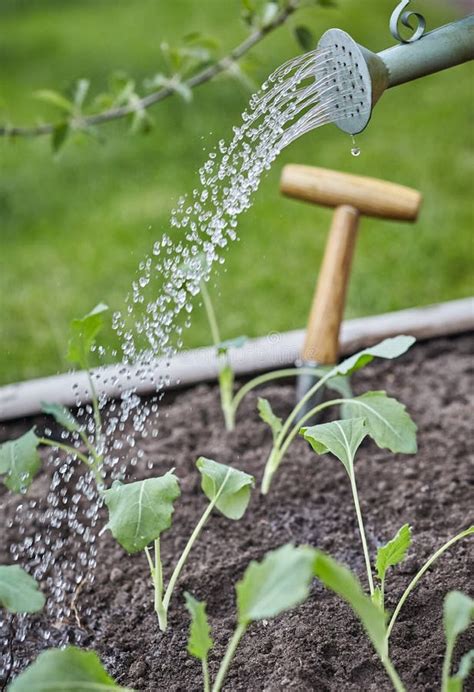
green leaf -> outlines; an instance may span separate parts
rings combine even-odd
[[[272,431],[273,436],[273,440],[275,441],[282,428],[282,419],[274,414],[274,413],[269,402],[264,398],[258,397],[258,409],[260,417],[263,421],[269,425]]]
[[[389,338],[370,348],[365,349],[355,354],[349,358],[343,361],[334,368],[334,375],[348,375],[358,370],[368,364],[376,357],[387,359],[393,359],[398,357],[407,351],[416,341],[415,337],[402,335],[393,338]]]
[[[384,655],[386,626],[384,613],[363,591],[358,579],[344,566],[320,551],[316,551],[317,553],[314,563],[314,574],[325,586],[333,591],[349,604],[360,620],[370,639],[375,649],[380,656]]]
[[[472,671],[474,664],[474,649],[469,650],[462,658],[456,675],[448,679],[446,692],[462,692],[463,686],[463,682],[468,678]]]
[[[242,335],[235,338],[223,341],[216,345],[218,355],[223,355],[227,353],[230,349],[235,348],[239,348],[243,347],[248,340],[248,337]]]
[[[255,483],[254,477],[246,473],[201,456],[197,461],[196,465],[202,477],[201,487],[207,498],[211,501],[218,497],[215,505],[220,512],[228,518],[237,520],[242,517],[249,503],[251,491]]]
[[[41,461],[37,449],[39,442],[33,428],[18,439],[3,443],[0,447],[0,475],[4,475],[3,481],[6,487],[13,492],[18,493],[23,493],[31,484],[33,479],[39,470],[41,465]]]
[[[342,407],[342,414],[344,418],[363,417],[366,423],[368,433],[380,448],[388,449],[393,452],[400,452],[408,454],[417,453],[417,442],[416,435],[417,427],[407,412],[405,406],[393,398],[388,397],[384,391],[373,391],[354,398]]]
[[[71,114],[74,112],[74,104],[60,93],[56,91],[52,90],[39,90],[33,93],[34,97],[57,108],[62,111]]]
[[[303,50],[307,52],[313,50],[316,46],[316,40],[311,30],[304,26],[296,26],[294,29],[295,36],[297,41]]]
[[[90,81],[86,79],[79,79],[76,84],[74,94],[74,104],[79,112],[80,112],[84,104],[90,85]]]
[[[70,432],[76,432],[81,429],[78,422],[66,407],[59,404],[54,404],[43,402],[41,402],[41,410],[45,413],[52,416],[56,421],[56,422]]]
[[[454,648],[457,639],[470,625],[474,619],[474,600],[468,596],[459,591],[451,591],[446,596],[444,602],[444,626],[446,639],[448,648]]]
[[[262,11],[261,19],[260,23],[261,27],[266,27],[274,20],[278,13],[278,3],[274,1],[270,1],[265,4]]]
[[[0,565],[0,606],[4,607],[8,611],[12,613],[32,613],[40,611],[43,607],[45,602],[45,597],[39,590],[37,581],[27,573],[24,569],[17,565]]]
[[[236,586],[237,596],[238,618],[240,624],[247,624],[253,621],[272,618],[283,612],[300,604],[307,598],[313,575],[313,565],[316,551],[312,548],[307,546],[296,547],[290,544],[286,544],[278,549],[267,553],[261,562],[252,561],[247,568],[242,579]]]
[[[352,419],[336,421],[330,423],[317,425],[306,428],[302,428],[300,432],[309,443],[317,454],[323,454],[330,452],[341,461],[349,474],[352,473],[354,458],[358,448],[367,434],[367,430],[365,426],[365,422],[363,418],[352,418]]]
[[[68,122],[64,122],[54,126],[51,137],[51,143],[52,149],[54,153],[58,153],[62,147],[65,143],[67,138],[70,131],[70,126]]]
[[[375,566],[379,580],[383,580],[389,567],[397,565],[405,558],[407,551],[411,544],[411,528],[408,523],[400,528],[395,537],[383,546],[378,548]]]
[[[83,369],[88,369],[88,355],[95,341],[95,338],[103,326],[103,313],[108,310],[108,306],[102,303],[96,306],[87,314],[84,317],[75,319],[71,322],[71,332],[68,349],[67,358],[71,363],[78,363]]]
[[[202,661],[207,660],[208,652],[213,646],[213,641],[210,635],[210,628],[208,622],[206,611],[206,602],[200,602],[191,596],[189,593],[185,592],[186,607],[191,616],[191,623],[187,647],[188,653]]]
[[[69,646],[64,649],[50,649],[40,654],[33,664],[17,677],[9,688],[9,692],[72,692],[99,691],[104,689],[127,690],[116,684],[103,667],[97,654],[92,651],[85,651],[73,646]]]
[[[171,471],[163,476],[125,484],[115,481],[110,489],[104,491],[104,499],[109,512],[109,521],[106,527],[110,529],[114,537],[128,553],[135,553],[144,549],[164,531],[170,527],[173,511],[173,503],[180,495],[178,480]]]

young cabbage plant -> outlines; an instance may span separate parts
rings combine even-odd
[[[162,564],[160,556],[160,538],[162,533],[170,528],[174,509],[173,504],[180,494],[178,480],[171,470],[163,476],[125,484],[116,481],[104,494],[105,503],[109,512],[109,520],[107,527],[121,546],[130,554],[144,551],[149,565],[151,577],[154,588],[154,606],[158,617],[160,629],[165,632],[167,626],[169,605],[178,579],[190,552],[201,531],[214,508],[229,519],[238,520],[243,516],[249,503],[251,491],[254,486],[254,478],[246,473],[201,456],[197,461],[196,465],[201,475],[201,487],[209,502],[177,562],[168,584],[165,590]],[[152,542],[154,546],[154,557],[149,547]]]
[[[8,688],[8,692],[31,692],[35,690],[43,692],[80,692],[106,690],[120,690],[124,692],[135,692],[131,689],[119,686],[106,672],[99,658],[95,652],[82,650],[74,646],[69,646],[63,649],[50,649],[41,653],[33,663],[22,673],[18,676]]]
[[[314,574],[325,586],[334,592],[347,602],[361,622],[391,681],[397,692],[404,692],[405,688],[385,649],[386,633],[386,617],[384,611],[373,602],[364,592],[357,578],[343,565],[321,551],[317,551],[316,557],[314,561]]]
[[[239,643],[252,622],[271,619],[283,612],[293,608],[306,600],[309,594],[309,588],[313,578],[313,567],[316,551],[308,546],[296,547],[288,543],[276,550],[267,553],[261,562],[251,561],[242,578],[236,585],[237,599],[237,626],[227,648],[211,688],[208,669],[208,654],[213,645],[210,628],[206,613],[206,603],[198,601],[188,594],[185,594],[187,607],[191,616],[191,623],[188,644],[188,652],[202,663],[204,692],[220,692]]]
[[[346,378],[376,358],[393,359],[405,353],[416,340],[410,336],[400,336],[387,339],[375,346],[361,351],[328,370],[297,404],[284,422],[273,414],[270,404],[265,400],[260,400],[259,409],[262,419],[270,425],[273,435],[273,445],[265,466],[261,492],[267,495],[273,478],[281,463],[289,447],[306,421],[310,420],[316,413],[333,406],[340,406],[343,418],[359,418],[364,421],[367,432],[374,440],[378,446],[392,451],[411,454],[416,452],[416,426],[407,414],[404,406],[396,400],[387,396],[384,391],[369,392],[357,397],[348,396],[348,386]],[[340,392],[342,397],[320,403],[305,414],[300,420],[296,419],[304,404],[325,385]]]
[[[322,377],[327,373],[327,369],[311,367],[299,368],[286,368],[257,376],[242,386],[234,394],[235,375],[230,358],[231,350],[243,347],[247,341],[247,337],[241,336],[228,340],[222,341],[214,307],[205,280],[201,280],[200,285],[200,290],[206,314],[218,360],[218,377],[221,405],[227,432],[234,431],[237,411],[245,396],[252,390],[269,382],[279,379],[297,376],[303,374],[309,374]],[[335,378],[327,385],[340,392],[343,385],[342,378],[338,378],[339,384]],[[347,394],[347,387],[342,393]]]
[[[370,559],[360,505],[355,472],[355,456],[362,442],[368,434],[381,446],[390,446],[392,437],[398,436],[400,441],[399,447],[412,450],[416,450],[416,427],[406,412],[403,406],[393,399],[389,399],[382,395],[382,405],[378,406],[378,411],[384,410],[384,415],[377,418],[371,418],[375,409],[371,407],[369,416],[339,420],[302,429],[300,434],[308,441],[315,452],[320,455],[330,453],[342,463],[349,478],[364,556],[371,597],[375,595],[375,590]],[[385,572],[390,562],[390,548],[386,547],[386,552],[380,558],[381,589],[380,598],[383,605],[384,573],[382,569],[385,564]],[[363,398],[367,399],[365,394]]]
[[[444,626],[446,641],[446,651],[443,664],[442,683],[442,692],[462,692],[464,682],[469,676],[474,665],[474,649],[472,649],[463,656],[456,674],[451,676],[452,659],[454,650],[458,637],[471,626],[474,620],[474,600],[460,591],[452,591],[447,594],[444,603]]]
[[[42,403],[43,412],[52,416],[63,429],[68,441],[59,441],[46,436],[38,436],[34,427],[18,439],[6,442],[0,446],[0,473],[7,488],[13,492],[25,493],[42,465],[38,450],[41,445],[61,450],[81,461],[93,475],[99,492],[103,492],[104,482],[102,471],[104,449],[103,444],[100,405],[90,369],[90,354],[95,345],[96,337],[103,324],[103,313],[109,308],[101,303],[89,313],[82,318],[72,320],[67,358],[70,362],[80,366],[87,374],[92,402],[93,420],[87,425],[80,423],[67,408],[58,404]]]

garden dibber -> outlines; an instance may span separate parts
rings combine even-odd
[[[280,183],[281,192],[286,196],[335,209],[332,223],[327,240],[325,250],[307,326],[306,334],[299,365],[306,367],[331,366],[337,362],[340,327],[344,311],[347,289],[358,230],[360,216],[369,216],[384,219],[412,222],[416,221],[422,201],[421,193],[413,189],[386,181],[302,165],[291,164],[284,167]],[[301,402],[299,419],[319,403],[322,390],[315,392],[319,399],[305,398],[318,379],[317,375],[308,374],[307,369],[304,374],[300,374],[297,381],[297,401]]]

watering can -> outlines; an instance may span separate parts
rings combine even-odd
[[[474,14],[425,34],[425,20],[419,13],[405,11],[411,0],[403,0],[393,12],[390,22],[390,29],[393,36],[399,40],[399,44],[376,54],[360,45],[347,33],[337,28],[327,31],[320,40],[317,48],[327,54],[327,59],[318,69],[317,77],[328,80],[334,92],[339,92],[337,111],[333,121],[342,131],[354,135],[364,130],[370,121],[373,109],[383,94],[388,89],[469,61],[474,59]],[[402,39],[398,30],[399,22],[413,29],[410,23],[414,20],[418,23],[410,39]]]

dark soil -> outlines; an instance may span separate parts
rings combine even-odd
[[[82,628],[70,622],[70,640],[97,651],[108,670],[120,684],[147,691],[195,691],[202,689],[200,664],[185,653],[189,619],[183,603],[183,590],[206,600],[216,643],[210,657],[211,674],[215,673],[234,626],[235,602],[234,586],[251,559],[260,559],[265,552],[288,542],[318,546],[354,569],[364,583],[364,567],[348,480],[341,464],[329,456],[317,457],[302,440],[295,441],[266,499],[255,490],[248,512],[240,522],[232,522],[217,514],[210,519],[186,566],[170,609],[170,627],[164,635],[159,631],[152,606],[152,593],[144,555],[126,556],[106,531],[98,541],[98,565],[93,584],[83,589],[78,602]],[[467,336],[440,340],[417,346],[395,363],[376,361],[355,377],[355,390],[384,389],[405,403],[419,427],[419,453],[415,456],[393,455],[367,442],[358,455],[357,469],[360,497],[372,554],[407,521],[413,526],[414,542],[407,559],[387,580],[387,606],[391,609],[423,561],[446,540],[473,522],[474,474],[472,435],[473,374],[472,337]],[[239,647],[225,685],[226,691],[258,691],[391,690],[391,685],[357,620],[347,606],[315,582],[308,602],[273,621],[252,624]],[[202,454],[254,474],[260,480],[271,441],[269,432],[256,415],[256,395],[249,396],[241,408],[235,433],[224,434],[216,387],[203,384],[191,390],[167,396],[160,408],[160,436],[136,440],[145,452],[144,463],[131,471],[130,479],[143,478],[175,467],[182,484],[182,498],[177,504],[173,528],[161,539],[165,573],[169,575],[176,555],[183,546],[205,506],[194,461]],[[393,633],[392,658],[408,690],[439,690],[443,655],[442,602],[448,590],[459,589],[469,593],[473,583],[472,538],[459,543],[441,558],[418,586],[403,609]],[[292,384],[268,386],[262,391],[280,415],[288,412],[294,399]],[[13,436],[31,425],[31,420],[3,427],[2,438]],[[456,649],[456,663],[469,646],[469,634],[465,634]],[[14,499],[3,496],[3,512],[11,517]],[[7,528],[6,547],[16,538],[14,528]],[[30,491],[46,486],[44,477],[39,476]],[[154,470],[147,470],[145,462],[153,460]]]

